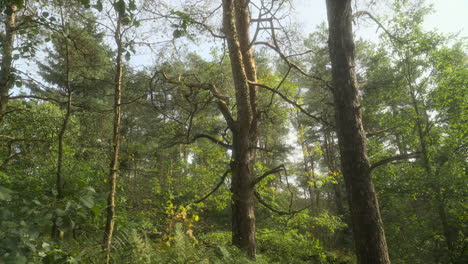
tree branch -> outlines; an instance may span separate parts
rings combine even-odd
[[[67,102],[63,102],[59,100],[53,98],[47,97],[38,96],[34,95],[20,95],[16,96],[12,96],[8,98],[11,100],[22,99],[36,99],[46,101],[51,101],[61,105],[61,104],[65,104]]]
[[[322,118],[317,116],[313,115],[305,110],[302,106],[287,97],[287,96],[280,92],[266,85],[249,81],[249,83],[268,90],[278,95],[284,100],[290,104],[297,108],[304,114],[309,117],[330,127],[334,127],[333,125]]]
[[[366,137],[371,137],[376,136],[380,134],[384,133],[395,128],[398,128],[396,127],[390,127],[388,128],[387,128],[375,131],[368,132],[366,133]]]
[[[296,64],[288,59],[288,56],[284,55],[278,47],[267,42],[261,41],[253,43],[253,45],[262,45],[266,46],[270,48],[280,55],[281,58],[285,61],[288,66],[295,69],[301,73],[303,75],[316,80],[323,82],[326,86],[326,87],[331,88],[331,87],[328,82],[322,78],[318,76],[309,74],[307,73],[301,68]]]
[[[231,131],[236,131],[236,123],[232,116],[232,115],[227,105],[229,102],[229,98],[221,93],[216,87],[216,86],[210,83],[192,83],[184,82],[179,79],[181,78],[180,74],[178,80],[171,79],[167,76],[165,72],[156,72],[155,75],[160,73],[165,81],[172,84],[184,86],[191,88],[199,88],[204,90],[208,90],[214,97],[218,99],[217,104],[218,108],[225,119]]]
[[[421,153],[419,152],[414,152],[416,153],[411,153],[398,155],[384,159],[374,163],[370,166],[370,169],[371,171],[376,168],[383,165],[387,164],[394,161],[400,160],[404,160],[412,158],[418,158]]]
[[[220,188],[220,187],[224,182],[227,176],[231,171],[232,170],[227,170],[222,176],[219,183],[207,194],[202,198],[196,201],[192,202],[193,203],[195,204],[203,202],[205,200]]]
[[[0,135],[0,139],[11,142],[28,141],[46,142],[48,142],[48,141],[43,139],[29,138],[17,138],[6,135]]]
[[[190,83],[182,81],[180,79],[181,76],[179,74],[179,80],[176,80],[168,78],[168,77],[165,72],[160,72],[166,82],[169,83],[177,85],[185,86],[191,88],[199,88],[201,89],[210,91],[213,95],[215,97],[220,100],[222,100],[226,102],[229,102],[229,97],[223,95],[216,87],[216,86],[210,83]]]
[[[254,194],[260,204],[261,204],[270,210],[280,215],[293,215],[299,213],[312,206],[313,205],[310,205],[298,210],[282,211],[274,208],[270,205],[265,202],[260,196],[260,194],[256,191],[255,190]]]
[[[196,141],[196,140],[201,138],[205,138],[213,142],[218,145],[222,146],[229,149],[232,149],[232,145],[226,143],[213,137],[209,135],[203,134],[197,134],[192,140],[192,142]]]
[[[267,171],[260,176],[256,178],[253,184],[254,185],[258,184],[260,182],[266,177],[272,174],[278,173],[282,171],[286,171],[286,169],[284,165],[280,165],[276,167],[268,171]]]
[[[367,11],[357,11],[352,15],[352,19],[354,19],[365,15],[367,16],[377,24],[379,28],[380,28],[389,36],[391,40],[398,41],[396,42],[402,43],[402,41],[389,32],[380,22],[377,18],[375,18],[372,14]]]

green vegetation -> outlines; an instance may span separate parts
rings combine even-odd
[[[286,1],[222,1],[224,9],[209,1],[186,1],[178,6],[157,1],[79,1],[5,0],[0,3],[2,25],[0,31],[0,263],[218,263],[339,264],[366,263],[360,250],[359,224],[349,208],[356,208],[350,200],[350,184],[343,166],[347,166],[339,122],[336,118],[337,81],[329,66],[335,67],[327,26],[323,24],[305,38],[283,26],[279,15],[289,13]],[[379,205],[374,213],[382,219],[386,242],[382,248],[394,264],[468,263],[467,175],[468,137],[468,71],[465,39],[423,29],[422,22],[429,10],[422,1],[394,1],[388,8],[392,16],[377,19],[383,29],[378,41],[355,40],[355,76],[359,90],[357,112],[361,113],[368,169]],[[263,26],[257,33],[247,22],[257,25],[260,19]],[[152,65],[141,68],[140,60]]]

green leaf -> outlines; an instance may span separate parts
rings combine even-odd
[[[119,15],[123,17],[126,9],[125,1],[121,0],[117,1],[114,5],[115,10],[119,13]]]
[[[95,5],[94,4],[94,8],[100,12],[103,10],[103,6],[102,1],[97,1]]]
[[[130,52],[126,52],[125,54],[125,58],[128,62],[130,60],[131,56]]]
[[[13,191],[4,187],[0,186],[0,201],[10,201],[11,199],[11,194]]]
[[[92,208],[94,205],[94,201],[93,197],[89,196],[83,196],[85,197],[81,197],[80,200],[83,205],[88,208]]]
[[[69,217],[64,217],[62,220],[61,225],[59,225],[59,230],[61,230],[63,232],[68,232],[72,231],[75,225],[74,221]]]
[[[95,189],[93,187],[89,186],[85,187],[85,189],[92,193],[96,193]]]
[[[66,213],[66,211],[58,208],[55,210],[57,216],[64,216]]]
[[[183,31],[182,31],[178,29],[176,29],[175,31],[174,29],[173,36],[175,39],[182,37],[184,35]]]
[[[90,6],[90,0],[80,0],[81,3],[84,7],[89,8]]]
[[[127,8],[132,11],[137,9],[135,8],[137,8],[134,0],[131,0],[129,3],[129,7]]]

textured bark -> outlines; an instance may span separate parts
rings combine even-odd
[[[237,120],[233,121],[225,115],[227,122],[231,123],[230,128],[233,135],[233,149],[231,166],[232,174],[232,183],[231,187],[232,197],[232,240],[234,245],[245,251],[250,258],[255,258],[256,250],[255,232],[254,193],[255,178],[253,172],[253,165],[255,157],[254,147],[257,140],[258,117],[256,102],[256,87],[248,83],[256,81],[256,70],[252,52],[250,46],[249,28],[250,18],[248,7],[248,1],[242,0],[238,1],[228,0],[223,0],[223,25],[228,45],[235,90],[237,109]]]
[[[114,95],[114,121],[113,130],[112,151],[109,176],[108,181],[109,185],[109,189],[107,201],[107,215],[106,224],[104,232],[104,236],[103,247],[106,251],[106,263],[110,263],[110,256],[115,220],[115,199],[117,180],[119,169],[119,159],[121,140],[121,112],[122,90],[122,77],[123,73],[122,50],[122,41],[121,37],[122,25],[122,18],[119,13],[115,35],[115,40],[117,47],[116,70],[114,81],[115,82]]]
[[[335,118],[341,157],[342,168],[348,195],[348,200],[351,212],[351,218],[358,263],[363,264],[371,264],[390,263],[378,202],[370,174],[370,165],[367,155],[365,132],[363,128],[360,102],[355,70],[355,51],[352,29],[352,21],[351,0],[326,0],[327,5],[329,29],[329,49],[332,65],[333,93],[335,109]]]
[[[7,110],[7,106],[9,98],[9,92],[13,85],[14,81],[12,74],[12,70],[13,54],[16,26],[16,19],[17,5],[12,4],[7,7],[7,14],[5,17],[4,25],[5,27],[5,34],[2,35],[2,42],[0,74],[0,122],[2,121],[5,114]]]

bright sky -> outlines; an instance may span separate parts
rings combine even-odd
[[[434,13],[426,16],[425,25],[427,29],[434,29],[446,33],[456,33],[460,32],[460,37],[468,37],[468,0],[426,0],[428,4],[433,4],[434,9]],[[326,11],[325,0],[292,0],[292,4],[295,12],[291,18],[293,22],[298,23],[305,36],[314,31],[317,25],[326,21]],[[151,54],[147,51],[139,50],[141,51],[132,56],[131,64],[139,68],[146,66],[153,65],[153,60],[154,54]],[[360,26],[362,27],[355,27],[357,37],[362,37],[375,40],[377,39],[376,26],[368,27]],[[16,66],[20,68],[35,68],[31,65],[25,65],[25,61],[16,61]],[[210,49],[197,47],[197,51],[208,54]],[[383,10],[375,10],[371,12],[380,12]],[[382,1],[375,0],[376,2],[385,3]],[[377,16],[383,14],[373,14]],[[13,90],[17,93],[17,88]],[[359,0],[362,1],[371,1],[369,0]],[[34,70],[29,72],[36,72]]]
[[[424,24],[427,29],[436,29],[445,33],[456,33],[461,32],[461,36],[468,37],[468,0],[427,0],[427,4],[433,4],[435,12],[427,16]],[[326,20],[326,13],[325,0],[294,0],[293,4],[296,10],[298,20],[305,32],[314,32],[315,26]],[[360,36],[373,32],[374,33],[376,28],[364,30],[360,29],[355,33]]]

